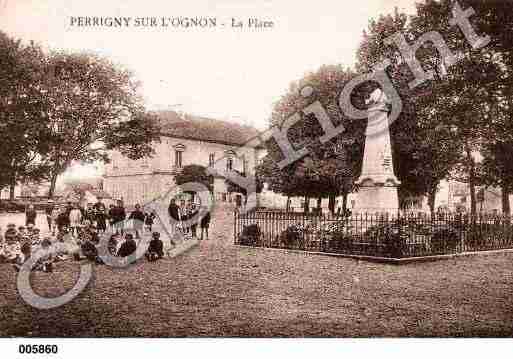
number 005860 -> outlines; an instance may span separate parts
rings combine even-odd
[[[20,354],[57,354],[58,352],[58,346],[56,345],[42,345],[44,344],[36,345],[27,345],[21,344],[18,349]]]

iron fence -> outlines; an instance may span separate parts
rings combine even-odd
[[[274,248],[294,249],[311,251],[393,258],[403,258],[513,248],[513,229],[511,217],[483,214],[473,217],[463,214],[441,214],[433,216],[422,214],[354,214],[347,216],[271,211],[255,211],[242,214],[235,212],[234,231],[235,243],[241,245]]]

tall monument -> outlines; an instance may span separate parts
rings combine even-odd
[[[366,130],[366,136],[361,175],[356,182],[359,186],[359,190],[356,195],[356,199],[354,208],[354,212],[385,213],[397,213],[399,206],[397,187],[400,183],[394,173],[388,116],[388,100],[382,90],[377,88],[366,102],[369,106],[368,113],[368,122]]]

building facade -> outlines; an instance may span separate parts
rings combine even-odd
[[[132,206],[137,203],[145,204],[159,197],[175,187],[175,176],[187,165],[215,166],[250,174],[254,173],[259,149],[244,146],[246,142],[258,135],[258,131],[251,127],[224,121],[180,114],[170,111],[158,112],[160,131],[160,141],[153,144],[155,155],[151,158],[146,158],[139,160],[131,160],[116,151],[111,152],[111,162],[105,166],[104,183],[104,190],[115,199],[121,199],[128,206]],[[228,193],[224,178],[214,178],[214,196],[217,201],[233,201],[233,196]]]

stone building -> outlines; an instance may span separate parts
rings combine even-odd
[[[206,167],[211,166],[216,162],[216,167],[221,166],[242,172],[253,173],[256,165],[259,148],[242,147],[246,142],[258,135],[258,131],[251,127],[219,120],[181,114],[171,111],[157,112],[159,119],[161,141],[154,143],[155,155],[151,158],[147,158],[135,161],[127,158],[118,152],[111,153],[111,162],[105,166],[104,183],[104,190],[115,199],[122,199],[127,206],[131,206],[137,203],[146,203],[158,197],[167,192],[175,186],[174,176],[185,166],[194,164]],[[224,178],[214,178],[214,193],[216,201],[233,201],[233,196],[228,193]]]

